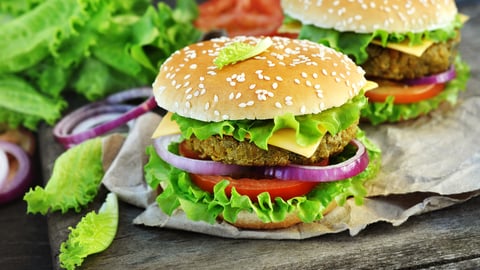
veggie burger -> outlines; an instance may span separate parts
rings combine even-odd
[[[192,220],[201,220],[211,223],[225,221],[241,228],[256,229],[284,228],[299,223],[313,222],[322,218],[332,207],[343,204],[351,196],[360,204],[366,193],[363,183],[377,172],[380,165],[380,151],[357,126],[361,109],[367,102],[364,92],[375,85],[365,79],[363,70],[345,55],[325,46],[310,41],[276,37],[262,38],[239,36],[233,38],[223,37],[191,45],[173,54],[161,67],[153,86],[154,95],[159,106],[168,111],[153,134],[154,142],[147,150],[150,157],[145,169],[147,181],[152,188],[162,190],[156,200],[159,206],[169,216],[180,209]]]
[[[370,104],[362,110],[362,117],[369,120],[374,124],[412,119],[436,109],[445,101],[455,104],[459,91],[465,90],[470,68],[460,59],[457,49],[460,41],[460,30],[467,17],[458,13],[455,0],[409,1],[398,0],[386,1],[324,1],[282,0],[282,6],[287,18],[281,31],[298,32],[298,38],[311,40],[331,47],[348,55],[366,71],[366,77],[377,82],[380,86],[372,91],[366,93]]]

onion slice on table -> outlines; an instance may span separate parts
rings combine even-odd
[[[152,89],[145,87],[143,88],[136,88],[123,91],[109,96],[104,100],[88,104],[74,111],[67,115],[58,122],[53,129],[53,133],[55,137],[65,148],[69,148],[84,141],[104,134],[123,125],[156,107],[156,103],[152,93]],[[122,103],[126,101],[139,98],[147,98],[144,102],[136,106]]]
[[[454,66],[452,65],[449,69],[443,72],[436,74],[428,76],[415,79],[411,79],[405,80],[403,82],[409,85],[430,84],[436,84],[448,82],[456,77],[456,72]]]
[[[0,151],[10,155],[14,158],[13,162],[9,162],[7,168],[7,175],[2,181],[0,178],[0,203],[5,203],[10,201],[24,194],[24,193],[31,183],[31,177],[32,167],[30,158],[26,152],[19,146],[10,142],[0,141]]]
[[[9,163],[8,158],[6,152],[2,149],[0,147],[0,187],[2,187],[4,183],[5,182],[6,182],[9,172]]]
[[[355,155],[340,163],[326,166],[309,166],[292,164],[287,166],[266,166],[262,167],[234,165],[208,160],[198,160],[177,155],[168,151],[168,146],[173,142],[177,142],[180,136],[175,135],[163,136],[155,139],[153,144],[158,155],[166,162],[178,168],[190,173],[208,175],[223,175],[234,176],[250,174],[259,177],[273,178],[281,180],[289,180],[315,182],[325,182],[342,180],[356,175],[365,170],[368,165],[369,161],[368,155],[365,146],[357,140],[352,140],[352,144],[357,148]]]

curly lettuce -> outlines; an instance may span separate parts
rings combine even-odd
[[[179,0],[173,9],[164,2],[160,2],[155,6],[148,0],[131,1],[123,0],[21,0],[15,1],[8,0],[0,2],[0,69],[0,82],[3,78],[14,76],[20,78],[29,84],[29,88],[43,96],[45,103],[66,102],[65,91],[74,91],[89,100],[97,100],[108,94],[139,85],[149,85],[154,79],[161,64],[175,51],[197,41],[202,33],[194,27],[193,22],[198,15],[197,4],[192,0]],[[23,111],[40,106],[27,100],[13,100],[21,105],[15,110],[0,103],[0,122],[13,127],[22,126],[35,130],[39,122],[45,119],[49,125],[58,120],[65,106],[55,107],[55,117],[47,119],[38,112],[33,120],[31,115]]]
[[[108,248],[113,241],[118,227],[119,217],[118,197],[113,193],[109,193],[105,201],[97,213],[93,211],[86,214],[80,221],[75,228],[69,227],[70,233],[67,240],[61,244],[60,249],[59,259],[61,267],[67,269],[75,269],[76,266],[80,266],[85,258],[90,255],[101,252]]]
[[[376,30],[375,32],[363,34],[352,32],[341,32],[334,29],[319,28],[313,25],[302,25],[299,35],[299,39],[307,39],[324,45],[346,54],[353,58],[358,65],[362,64],[367,60],[368,56],[366,49],[373,39],[377,39],[381,41],[381,45],[385,47],[388,42],[397,43],[408,40],[410,45],[415,45],[420,44],[424,40],[430,40],[436,42],[446,41],[457,36],[457,32],[463,25],[460,15],[457,15],[454,21],[448,26],[444,28],[431,31],[427,31],[415,33],[414,32],[400,33],[390,33],[384,30]]]
[[[360,109],[367,105],[367,100],[363,92],[339,107],[334,107],[317,114],[313,114],[296,116],[288,114],[277,116],[272,120],[228,120],[217,122],[206,122],[184,117],[177,114],[172,114],[172,120],[177,122],[184,138],[189,138],[193,135],[202,140],[215,135],[232,135],[236,140],[241,141],[247,139],[261,149],[268,150],[268,141],[275,131],[285,128],[291,128],[296,130],[296,142],[302,146],[306,146],[318,141],[327,132],[334,135],[355,123],[360,118]]]
[[[452,105],[456,104],[459,92],[465,90],[470,76],[470,69],[467,63],[461,60],[460,54],[459,56],[458,54],[454,62],[456,74],[456,78],[446,83],[444,90],[434,97],[414,103],[404,104],[395,104],[393,96],[388,97],[385,102],[369,102],[361,111],[361,117],[367,119],[374,125],[376,125],[387,122],[397,122],[403,120],[413,119],[426,114],[436,109],[445,101]]]
[[[189,219],[196,221],[205,221],[213,224],[220,213],[226,221],[234,223],[240,211],[254,212],[263,222],[282,222],[289,213],[296,213],[303,222],[312,222],[323,218],[323,212],[332,201],[336,201],[338,205],[343,205],[347,198],[354,197],[355,203],[362,204],[367,191],[364,187],[365,181],[374,177],[380,168],[381,152],[377,146],[368,140],[363,132],[359,130],[357,138],[367,147],[370,162],[366,170],[354,177],[339,181],[318,184],[311,192],[304,196],[299,196],[286,200],[279,198],[271,198],[267,192],[262,193],[257,196],[258,201],[254,202],[247,196],[239,194],[233,187],[230,198],[226,195],[225,189],[228,185],[228,181],[224,180],[218,183],[214,188],[213,194],[202,190],[191,182],[189,174],[168,164],[157,155],[153,146],[146,149],[149,159],[144,169],[147,183],[153,188],[157,189],[160,183],[164,187],[162,192],[156,199],[158,205],[167,215],[172,215],[174,210],[181,207]]]
[[[84,142],[70,149],[59,156],[55,162],[51,177],[44,188],[38,186],[33,189],[32,188],[25,194],[23,199],[27,202],[27,213],[40,213],[44,215],[49,212],[58,211],[64,213],[73,208],[77,213],[86,205],[94,199],[98,192],[100,184],[104,174],[102,162],[102,138],[96,138]]]

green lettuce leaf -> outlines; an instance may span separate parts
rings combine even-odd
[[[408,40],[410,45],[420,44],[424,40],[430,40],[436,42],[446,41],[452,38],[456,37],[458,28],[459,30],[463,25],[460,18],[460,15],[457,15],[454,21],[448,27],[431,31],[427,31],[415,33],[411,32],[403,33],[389,33],[383,30],[377,30],[372,33],[361,34],[352,32],[340,32],[334,29],[326,29],[317,27],[313,25],[303,25],[299,34],[299,39],[307,39],[324,45],[346,54],[353,58],[357,64],[362,64],[367,60],[368,56],[366,49],[373,39],[381,40],[382,46],[386,46],[388,42],[397,43]]]
[[[258,196],[258,202],[252,202],[248,196],[240,195],[234,188],[229,199],[224,191],[228,184],[227,179],[220,182],[213,188],[215,193],[211,194],[202,190],[192,183],[188,173],[173,167],[158,157],[153,147],[148,147],[149,160],[145,167],[145,172],[148,184],[155,189],[161,183],[164,188],[162,193],[156,199],[159,206],[166,214],[171,215],[176,208],[181,207],[189,219],[197,221],[201,220],[213,224],[220,213],[227,222],[235,222],[239,211],[254,212],[263,222],[275,222],[282,221],[288,213],[295,212],[303,222],[311,222],[321,219],[324,210],[334,199],[339,205],[343,205],[347,198],[353,196],[357,204],[362,204],[367,191],[364,187],[365,181],[374,177],[380,168],[381,153],[380,149],[366,138],[364,132],[359,131],[357,137],[367,148],[370,162],[366,170],[354,177],[341,181],[326,183],[321,183],[307,195],[295,197],[285,201],[280,198],[270,198],[269,194],[265,192]]]
[[[55,163],[51,177],[44,188],[38,186],[33,189],[32,188],[25,194],[23,199],[27,202],[27,213],[40,213],[44,215],[51,211],[60,211],[64,213],[71,209],[80,212],[81,208],[93,200],[97,194],[104,172],[102,162],[102,138],[91,139],[71,148],[58,157]]]
[[[220,51],[218,56],[214,59],[214,63],[218,69],[222,69],[225,65],[233,64],[253,57],[267,50],[273,43],[271,39],[268,37],[259,41],[255,46],[242,42],[235,42],[225,47]]]
[[[43,120],[52,125],[61,115],[61,110],[67,106],[65,101],[56,99],[43,95],[32,88],[28,82],[21,78],[13,75],[7,76],[0,75],[0,123],[10,123],[10,125],[15,127],[21,125],[30,128],[35,128],[38,123]]]
[[[70,233],[67,240],[61,244],[60,249],[59,259],[61,267],[67,269],[75,269],[76,266],[80,266],[83,262],[84,258],[92,254],[101,252],[108,248],[113,241],[118,227],[119,213],[118,201],[117,196],[113,193],[109,193],[105,201],[97,213],[92,211],[82,218],[75,228],[69,227]]]
[[[432,98],[409,104],[394,104],[394,100],[393,96],[387,98],[386,102],[369,102],[361,111],[362,118],[368,119],[372,124],[376,125],[387,122],[396,122],[403,120],[413,119],[426,114],[438,108],[441,103],[445,101],[452,105],[456,104],[459,92],[465,90],[470,76],[470,69],[467,63],[461,60],[460,55],[457,55],[454,63],[457,76],[446,84],[444,90],[436,96]]]
[[[262,149],[268,150],[267,142],[274,132],[283,128],[292,128],[296,130],[296,140],[298,144],[304,146],[309,145],[315,142],[324,135],[324,129],[331,134],[334,135],[356,122],[360,116],[360,109],[366,105],[367,101],[362,92],[351,100],[339,107],[334,107],[317,114],[294,116],[290,114],[275,117],[273,120],[227,120],[219,122],[205,122],[189,118],[183,117],[177,114],[172,115],[172,120],[177,122],[184,137],[189,138],[193,135],[200,139],[205,139],[214,135],[232,135],[237,141],[243,141],[247,138],[257,146]]]
[[[89,100],[97,100],[109,94],[136,86],[149,85],[154,79],[161,64],[175,51],[197,41],[202,33],[192,25],[194,20],[199,14],[195,0],[178,0],[175,9],[160,1],[156,8],[147,0],[132,1],[122,0],[21,0],[17,1],[7,0],[0,2],[0,66],[0,77],[9,77],[14,76],[22,79],[29,84],[29,88],[47,98],[61,101],[66,105],[64,91],[74,91]],[[55,117],[45,118],[39,111],[33,116],[26,112],[32,104],[27,103],[18,105],[16,110],[0,105],[0,122],[12,126],[24,125],[33,131],[41,120],[45,120],[49,124],[56,122],[61,115],[57,113]],[[32,109],[41,106],[36,104]]]

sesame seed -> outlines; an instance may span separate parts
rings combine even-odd
[[[190,67],[190,69],[196,69],[197,68],[197,64],[191,64]]]
[[[306,72],[301,72],[301,75],[303,78],[307,78],[308,76]]]
[[[208,110],[210,106],[210,103],[208,102],[206,102],[204,108],[206,110]]]
[[[282,106],[280,102],[276,102],[275,104],[275,108],[276,107],[280,109],[282,108]]]
[[[294,81],[296,84],[300,84],[300,80],[296,78],[295,77]]]
[[[277,89],[278,87],[278,83],[276,82],[275,81],[272,85],[273,90],[274,89]]]
[[[256,84],[251,84],[249,87],[249,89],[253,90],[256,86]]]
[[[276,76],[275,79],[279,81],[283,81],[283,78],[279,76]]]

